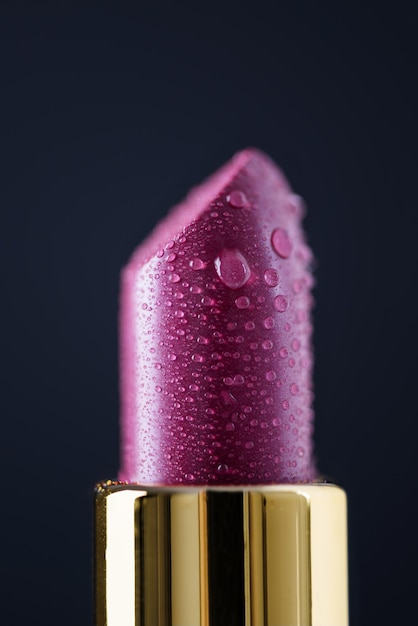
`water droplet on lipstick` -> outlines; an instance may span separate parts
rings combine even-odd
[[[288,306],[288,301],[286,297],[282,295],[279,295],[274,298],[274,305],[275,309],[279,312],[284,312],[287,310]]]
[[[241,309],[245,309],[249,307],[250,303],[250,301],[248,297],[244,296],[239,296],[235,301],[237,308]]]
[[[300,280],[295,280],[292,285],[293,292],[298,295],[301,291],[303,287],[302,281]]]
[[[204,296],[201,300],[201,303],[205,306],[212,306],[216,304],[216,301],[212,298],[208,296]]]
[[[197,271],[205,268],[205,263],[200,259],[196,257],[191,260],[189,264],[192,269]]]
[[[271,329],[274,327],[275,323],[273,318],[272,317],[268,317],[264,319],[263,324],[266,329]]]
[[[222,398],[225,404],[229,406],[231,405],[235,405],[237,403],[237,399],[235,397],[230,391],[223,390],[219,393]]]
[[[279,282],[280,278],[278,273],[275,269],[269,268],[264,273],[264,280],[268,286],[272,287],[276,286]]]
[[[299,350],[301,345],[299,340],[298,339],[294,339],[292,343],[292,346],[293,350],[297,351]]]
[[[224,249],[215,260],[214,263],[217,274],[224,284],[232,289],[236,289],[242,287],[248,280],[250,276],[250,270],[247,261],[239,251],[240,250],[230,250]]]
[[[237,208],[241,208],[247,205],[247,198],[245,194],[241,191],[239,190],[234,190],[226,197],[227,201],[232,207]]]
[[[271,239],[272,246],[274,250],[280,257],[284,258],[288,258],[292,250],[292,245],[288,233],[283,228],[278,228],[273,231]]]

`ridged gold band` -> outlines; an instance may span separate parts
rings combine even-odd
[[[336,486],[327,484],[300,484],[243,488],[152,488],[108,482],[98,487],[96,498],[96,626],[348,626],[346,520],[346,501],[344,492]]]

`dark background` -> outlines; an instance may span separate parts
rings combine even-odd
[[[308,202],[306,229],[318,260],[315,320],[316,447],[321,470],[347,488],[349,498],[352,626],[412,624],[416,615],[417,571],[417,523],[415,514],[417,411],[416,407],[417,273],[417,16],[404,3],[375,4],[376,8],[341,2],[178,3],[142,2],[25,3],[0,3],[1,123],[1,241],[0,250],[2,335],[1,524],[1,623],[5,625],[78,626],[91,625],[91,522],[93,486],[97,480],[116,476],[118,465],[117,305],[119,272],[134,247],[185,192],[241,148],[251,144],[266,150],[283,168],[294,187]]]

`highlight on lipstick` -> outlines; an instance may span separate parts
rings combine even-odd
[[[316,476],[312,439],[313,419],[312,402],[311,289],[313,282],[310,266],[312,255],[302,230],[303,204],[275,164],[264,153],[250,148],[237,154],[230,162],[187,196],[136,250],[123,272],[121,295],[121,465],[120,480],[150,485],[247,485],[312,481]]]

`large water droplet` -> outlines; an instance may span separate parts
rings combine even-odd
[[[247,205],[248,201],[246,196],[242,191],[238,190],[233,190],[227,197],[227,201],[232,207],[237,208],[241,208]]]
[[[250,270],[247,261],[239,251],[240,250],[230,250],[224,249],[215,260],[214,263],[217,274],[224,284],[232,289],[236,289],[242,287],[248,280],[250,276]]]
[[[272,246],[276,253],[283,258],[288,258],[292,250],[292,245],[288,233],[283,228],[278,228],[273,231],[271,239]]]

